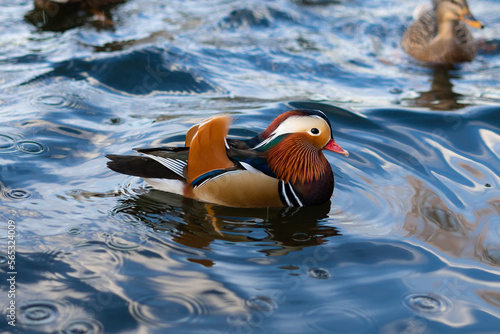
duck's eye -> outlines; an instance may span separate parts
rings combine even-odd
[[[310,131],[311,134],[316,135],[320,133],[319,129],[315,128],[312,128]]]

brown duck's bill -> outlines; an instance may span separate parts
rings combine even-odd
[[[460,19],[472,27],[480,29],[484,28],[484,25],[473,16],[470,12],[470,11],[465,8],[464,8],[461,15]]]
[[[324,148],[326,150],[341,154],[347,157],[349,156],[349,153],[338,145],[333,139],[330,139],[330,140],[326,145]]]

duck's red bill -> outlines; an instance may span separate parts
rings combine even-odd
[[[347,157],[349,156],[349,153],[341,147],[332,139],[326,144],[327,145],[323,148],[326,150],[341,154]]]

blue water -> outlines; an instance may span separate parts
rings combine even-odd
[[[101,29],[86,19],[70,29],[35,27],[23,18],[34,6],[29,0],[6,0],[0,6],[0,265],[2,283],[0,287],[1,333],[491,333],[500,332],[500,3],[495,0],[470,1],[471,10],[487,27],[473,32],[482,47],[475,61],[446,70],[424,67],[404,54],[399,43],[416,3],[390,0],[314,1],[190,1],[130,0],[111,9],[114,28]],[[113,172],[106,168],[106,154],[131,154],[133,147],[181,145],[188,127],[216,113],[230,113],[235,119],[230,135],[247,138],[264,129],[280,112],[299,107],[322,109],[331,120],[336,141],[351,153],[348,158],[326,153],[335,173],[335,189],[331,203],[312,208],[243,210],[208,205],[150,189],[142,180]],[[15,297],[9,297],[8,271],[9,220],[15,224]],[[7,323],[8,305],[14,299],[16,307],[15,328]]]

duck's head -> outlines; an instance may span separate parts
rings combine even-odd
[[[331,125],[325,114],[318,110],[291,110],[277,117],[258,138],[262,141],[254,149],[266,153],[269,166],[279,179],[289,182],[301,181],[305,183],[321,180],[331,174],[331,183],[333,191],[333,174],[330,165],[322,153],[323,149],[348,156],[348,152],[339,146],[333,139]]]
[[[325,114],[319,110],[299,109],[295,109],[284,113],[277,117],[259,136],[261,143],[254,148],[266,150],[271,148],[286,139],[286,141],[292,140],[304,142],[318,149],[318,151],[325,149],[330,151],[348,156],[348,152],[339,146],[333,138],[331,124]]]
[[[442,0],[440,1],[433,1],[436,5],[436,15],[439,22],[454,21],[462,20],[463,21],[472,27],[477,28],[484,28],[483,24],[474,17],[471,12],[469,8],[468,4],[466,0]]]

